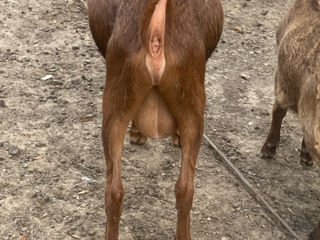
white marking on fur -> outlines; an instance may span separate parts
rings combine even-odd
[[[146,66],[149,73],[151,75],[152,81],[154,85],[158,85],[163,74],[165,69],[166,63],[164,60],[160,65],[159,64],[156,68],[154,65],[154,59],[148,54],[146,57]]]

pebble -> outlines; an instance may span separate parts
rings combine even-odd
[[[4,100],[0,100],[0,107],[4,108],[5,107],[6,107]]]
[[[16,146],[10,146],[8,150],[9,154],[13,156],[19,155],[20,153],[20,149]]]
[[[80,78],[76,78],[76,79],[71,80],[71,85],[79,85],[81,83],[81,79]]]
[[[91,229],[88,230],[88,235],[90,236],[94,236],[96,234],[96,230],[91,228]]]
[[[35,146],[41,148],[41,147],[45,147],[46,145],[47,144],[40,142],[38,142],[34,144]]]
[[[258,27],[262,27],[264,25],[261,23],[257,23],[256,26]]]
[[[240,77],[246,80],[250,79],[249,78],[249,76],[243,73],[242,74],[241,72]]]
[[[241,4],[243,8],[247,7],[249,5],[245,2]]]
[[[40,79],[44,81],[45,81],[50,79],[54,76],[52,75],[47,75],[42,78]]]
[[[56,80],[51,80],[46,83],[49,85],[59,86],[63,85],[63,82]]]
[[[79,50],[81,48],[78,46],[72,46],[72,50]]]
[[[241,34],[245,33],[244,32],[243,29],[239,26],[234,26],[232,29],[236,32],[240,33]]]
[[[2,145],[4,148],[4,149],[8,151],[10,146],[9,142],[3,142]]]

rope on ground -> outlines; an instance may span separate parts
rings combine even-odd
[[[242,182],[254,195],[257,201],[259,201],[263,203],[263,204],[271,213],[283,226],[288,232],[298,240],[302,240],[290,227],[277,213],[267,202],[258,192],[247,180],[243,175],[232,163],[216,145],[204,134],[204,137],[210,145],[220,156],[227,164],[232,170],[235,174]]]

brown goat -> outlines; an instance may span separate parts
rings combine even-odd
[[[281,123],[289,108],[298,114],[303,133],[301,156],[301,164],[312,165],[313,161],[320,163],[320,0],[296,0],[291,8],[280,24],[277,34],[278,54],[278,66],[275,77],[275,101],[273,109],[272,122],[270,131],[266,141],[261,151],[263,157],[274,157],[280,138],[280,131]],[[309,238],[320,240],[320,234],[314,231]]]
[[[131,141],[143,144],[147,137],[154,138],[162,138],[179,133],[182,152],[181,170],[175,187],[176,205],[178,216],[175,239],[180,240],[190,240],[190,211],[193,203],[195,165],[203,134],[205,97],[204,83],[206,62],[215,48],[220,38],[223,26],[223,12],[220,0],[88,0],[88,6],[90,27],[94,39],[101,53],[106,60],[107,76],[107,82],[104,90],[102,138],[107,168],[107,185],[105,195],[105,202],[107,221],[105,240],[118,240],[119,230],[119,223],[121,215],[124,192],[121,179],[121,158],[123,143],[127,128],[132,119]]]

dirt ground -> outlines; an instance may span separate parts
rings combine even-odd
[[[105,166],[101,141],[101,101],[105,78],[104,63],[95,46],[88,27],[86,10],[79,0],[23,0],[0,0],[0,13],[0,240],[103,239],[105,219],[104,206]],[[295,116],[290,112],[285,119],[282,130],[282,139],[275,159],[267,161],[259,158],[258,154],[269,129],[273,99],[273,74],[276,63],[275,31],[280,20],[288,6],[288,2],[281,0],[223,0],[225,12],[225,28],[220,44],[207,65],[207,82],[206,133],[223,151],[302,239],[311,231],[320,217],[320,179],[318,166],[307,169],[300,167],[298,150],[301,140],[301,131]],[[192,213],[192,235],[194,240],[258,240],[293,239],[253,198],[204,140],[198,160],[195,182],[196,189]],[[123,156],[123,180],[126,193],[120,231],[120,240],[162,240],[173,239],[176,219],[174,188],[180,164],[180,150],[172,146],[170,139],[155,141],[150,140],[143,146],[131,146],[126,138]]]

